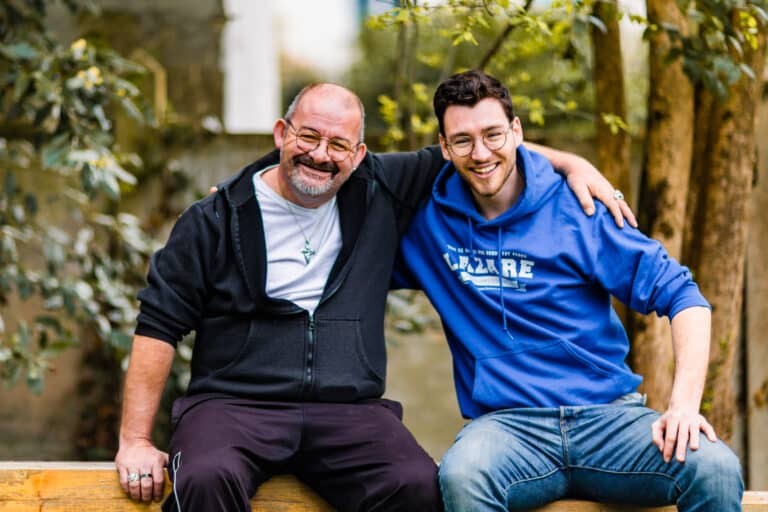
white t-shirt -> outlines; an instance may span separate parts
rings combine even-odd
[[[255,174],[253,180],[255,193],[259,201],[264,227],[267,256],[267,271],[266,292],[269,297],[289,300],[311,313],[316,309],[334,263],[342,246],[341,232],[336,197],[316,208],[304,208],[283,198],[261,179],[261,174],[271,168],[267,168]],[[307,264],[303,252],[306,236],[309,240],[311,248],[315,253]]]

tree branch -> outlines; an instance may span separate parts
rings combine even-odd
[[[483,57],[477,69],[484,70],[491,60],[499,51],[503,43],[511,33],[514,27],[513,23],[509,23],[502,33],[499,34],[492,45]],[[525,4],[522,8],[523,12],[527,12],[533,0],[526,0]]]

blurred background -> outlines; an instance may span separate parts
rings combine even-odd
[[[481,67],[509,85],[527,139],[578,153],[593,162],[629,199],[644,229],[691,269],[714,308],[712,353],[703,410],[740,456],[749,488],[768,489],[768,451],[761,441],[768,436],[768,256],[768,114],[766,108],[766,1],[539,1],[227,0],[5,0],[0,8],[0,381],[0,460],[112,460],[116,449],[121,387],[137,309],[136,292],[143,285],[149,255],[163,243],[177,215],[216,184],[272,148],[271,126],[304,84],[328,79],[358,92],[366,107],[366,143],[374,151],[409,150],[436,142],[437,124],[430,111],[435,84],[456,71]],[[389,359],[387,396],[404,403],[405,421],[432,456],[439,459],[463,424],[455,402],[450,359],[438,318],[420,292],[401,291],[389,295],[387,332]],[[666,322],[629,314],[617,303],[632,336],[631,366],[647,377],[643,387],[653,407],[664,409],[674,367]],[[158,444],[167,440],[170,402],[186,388],[193,335],[182,343],[155,431]]]

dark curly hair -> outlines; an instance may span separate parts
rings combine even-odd
[[[449,106],[454,105],[472,106],[486,98],[495,98],[501,103],[506,115],[511,123],[515,116],[509,90],[497,79],[480,70],[469,70],[452,76],[443,81],[438,87],[434,95],[433,104],[435,114],[438,118],[440,133],[445,136],[443,121],[445,112]]]

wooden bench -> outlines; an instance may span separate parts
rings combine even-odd
[[[114,463],[66,462],[0,462],[0,512],[95,512],[160,511],[159,503],[144,504],[136,503],[127,498],[118,484]],[[278,476],[263,484],[251,502],[254,512],[328,512],[333,511],[318,495],[291,476]],[[537,512],[674,512],[676,507],[646,508],[636,508],[573,500],[562,500],[543,507]],[[742,509],[746,512],[768,512],[768,492],[751,491],[745,494]]]

